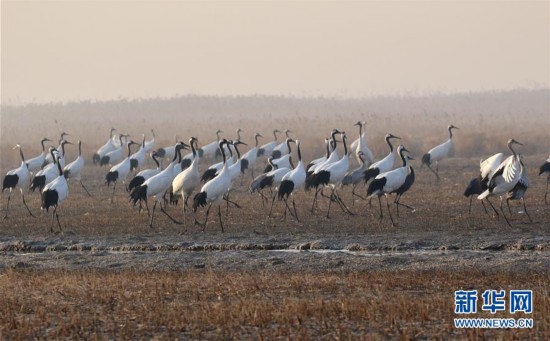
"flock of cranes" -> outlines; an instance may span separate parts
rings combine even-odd
[[[346,214],[355,215],[343,200],[340,192],[348,185],[352,186],[353,206],[356,198],[367,199],[379,198],[379,222],[384,217],[381,199],[384,195],[390,222],[394,225],[388,197],[395,193],[394,203],[399,216],[399,205],[414,211],[412,206],[400,203],[401,196],[414,186],[415,172],[410,162],[413,158],[403,143],[394,148],[394,141],[401,141],[401,137],[388,133],[384,138],[389,150],[386,156],[377,161],[366,143],[365,122],[360,121],[355,124],[359,129],[359,137],[349,145],[346,132],[334,128],[324,140],[325,154],[307,164],[303,161],[300,140],[291,138],[291,130],[273,130],[273,140],[260,146],[259,139],[264,137],[259,133],[254,134],[254,144],[242,156],[239,147],[248,145],[241,140],[242,129],[237,129],[234,141],[220,137],[221,130],[216,131],[216,140],[200,147],[197,137],[191,137],[187,143],[178,140],[177,135],[175,144],[154,150],[155,134],[151,129],[152,139],[147,141],[144,133],[139,143],[129,139],[129,134],[115,134],[116,130],[111,128],[107,142],[97,150],[92,159],[96,166],[110,166],[105,175],[105,185],[112,188],[110,202],[114,200],[117,183],[122,182],[132,204],[139,205],[140,212],[145,207],[149,217],[149,225],[153,227],[156,207],[174,223],[182,223],[167,212],[167,205],[182,199],[184,226],[191,207],[194,223],[206,228],[211,207],[217,206],[220,228],[224,231],[221,205],[242,207],[230,199],[230,193],[238,179],[242,182],[244,173],[248,170],[253,178],[248,188],[251,193],[259,192],[263,206],[271,201],[269,215],[271,216],[277,199],[284,204],[284,220],[290,214],[295,220],[300,221],[295,196],[299,190],[314,191],[310,211],[315,212],[321,197],[328,200],[326,218],[330,218],[331,206],[336,205]],[[78,181],[87,194],[92,196],[82,182],[81,175],[85,162],[82,153],[82,142],[78,141],[78,157],[66,165],[65,147],[72,144],[66,138],[69,134],[62,132],[57,147],[46,148],[45,142],[52,142],[47,137],[40,140],[42,153],[26,161],[21,145],[14,147],[19,150],[21,161],[19,168],[8,171],[4,178],[2,192],[7,189],[9,193],[4,218],[8,217],[12,191],[19,188],[24,206],[30,215],[34,216],[25,199],[25,192],[39,190],[42,198],[41,208],[47,211],[53,207],[50,231],[56,222],[61,230],[58,208],[69,195],[69,179]],[[507,145],[512,154],[504,159],[504,153],[498,153],[480,162],[480,173],[467,186],[464,195],[470,198],[470,209],[474,195],[482,203],[486,213],[485,201],[489,203],[498,220],[502,214],[507,224],[512,226],[503,209],[504,198],[511,216],[509,200],[521,200],[527,217],[531,220],[523,199],[529,184],[521,155],[513,147],[522,144],[511,138]],[[422,166],[427,166],[439,180],[439,161],[454,155],[453,131],[459,127],[448,125],[449,139],[422,155]],[[550,181],[550,157],[540,168],[539,175],[547,175],[547,181],[544,201],[548,204],[548,189]],[[199,208],[206,207],[204,222],[199,222],[196,215]],[[491,201],[490,197],[501,197],[500,214]],[[365,183],[367,188],[365,197],[358,193],[358,185]],[[223,161],[205,167],[200,165],[215,160],[220,155]],[[154,168],[144,168],[149,155],[155,164]],[[359,167],[351,169],[349,160],[353,157],[357,159]],[[292,158],[293,144],[295,144],[298,162],[295,166]],[[278,133],[284,133],[286,137],[283,142],[278,140]],[[255,177],[254,170],[262,167],[264,171]],[[170,162],[163,170],[161,165],[164,158]],[[265,167],[258,165],[260,160],[268,161]],[[149,211],[149,197],[155,202]],[[400,158],[400,164],[395,168],[396,157]],[[191,152],[182,156],[183,149]],[[270,192],[269,196],[263,193],[267,188]],[[133,145],[138,147],[132,152]]]

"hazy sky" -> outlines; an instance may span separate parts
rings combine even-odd
[[[1,80],[2,102],[6,104],[67,100],[147,97],[189,94],[247,95],[251,94],[363,96],[367,95],[467,91],[521,87],[548,87],[550,83],[550,1],[451,1],[275,2],[100,1],[9,1],[1,0]]]

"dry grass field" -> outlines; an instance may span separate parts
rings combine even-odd
[[[0,302],[0,339],[57,338],[291,338],[304,339],[367,338],[410,339],[456,338],[548,339],[550,246],[550,207],[544,203],[545,178],[538,176],[538,168],[550,153],[548,130],[550,124],[549,91],[521,91],[414,98],[379,98],[360,100],[270,98],[189,98],[59,104],[3,108],[0,124],[0,169],[3,173],[19,166],[18,153],[10,148],[20,142],[28,159],[39,153],[39,139],[44,136],[57,140],[60,129],[71,133],[70,141],[82,140],[87,162],[82,181],[94,196],[90,199],[77,183],[70,183],[70,196],[59,209],[62,231],[49,232],[51,215],[40,211],[40,193],[26,193],[27,201],[36,218],[28,216],[17,191],[12,196],[9,218],[0,223]],[[416,183],[401,201],[415,207],[414,213],[401,207],[399,218],[391,207],[397,226],[391,226],[387,218],[378,223],[378,202],[353,201],[350,187],[340,192],[355,215],[349,216],[333,205],[330,219],[325,218],[328,201],[323,198],[314,214],[309,211],[313,193],[300,191],[296,196],[300,223],[291,217],[283,221],[283,204],[276,202],[274,217],[269,218],[258,194],[248,194],[249,174],[232,191],[231,198],[244,208],[231,207],[227,216],[224,212],[225,234],[220,231],[217,215],[213,209],[206,231],[192,224],[192,215],[185,216],[186,225],[175,225],[159,212],[151,229],[147,215],[128,204],[128,195],[119,184],[113,204],[108,201],[111,191],[103,182],[108,169],[91,166],[91,154],[106,141],[110,126],[131,134],[136,140],[153,128],[157,134],[155,148],[171,144],[176,133],[183,139],[195,134],[204,145],[215,138],[214,131],[220,127],[231,138],[237,126],[245,130],[245,142],[251,143],[254,130],[271,139],[272,128],[291,128],[293,137],[302,139],[306,161],[323,154],[323,137],[334,127],[347,131],[351,141],[358,135],[353,123],[360,119],[367,120],[367,142],[378,159],[388,152],[382,138],[387,131],[402,137],[402,142],[415,156]],[[512,202],[512,227],[485,214],[477,201],[468,215],[468,200],[462,194],[469,180],[477,175],[480,158],[506,151],[506,140],[512,137],[525,144],[518,150],[524,155],[530,182],[526,197],[531,223],[519,203]],[[535,293],[534,330],[456,330],[453,326],[453,291],[463,288],[492,289],[532,289]],[[461,128],[455,133],[456,157],[440,163],[440,183],[428,169],[421,169],[419,159],[426,150],[447,139],[446,125],[452,123]],[[184,220],[181,204],[167,209],[177,220]],[[75,158],[77,148],[68,146],[68,160]],[[347,251],[331,253],[293,252],[307,250]],[[0,200],[3,215],[8,193],[3,193]],[[266,160],[259,160],[258,172]],[[197,217],[204,220],[204,208]],[[357,192],[366,193],[362,185]]]

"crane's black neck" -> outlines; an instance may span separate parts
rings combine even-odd
[[[223,142],[223,141],[219,143],[219,148],[222,154],[223,159],[223,163],[226,164],[226,156],[225,151],[223,147],[223,146],[225,142]]]
[[[44,142],[48,141],[46,139],[42,139],[41,142],[41,144],[43,152],[45,152],[45,147]]]
[[[403,167],[406,167],[407,165],[407,160],[405,156],[404,155],[404,151],[405,150],[401,149],[399,150],[399,154],[401,158],[403,163]]]
[[[292,157],[290,155],[289,157],[289,163],[292,169],[296,168],[295,167],[292,161]]]
[[[255,146],[258,147],[258,136],[256,133],[255,138]]]
[[[64,157],[65,153],[65,146],[66,142],[62,142],[61,144],[62,154]]]
[[[78,144],[79,148],[79,156],[81,156],[81,141],[79,141],[79,146]]]
[[[63,174],[63,170],[61,166],[61,164],[58,159],[57,165],[59,174],[59,176],[61,176],[62,178]]]
[[[197,157],[196,156],[196,150],[194,144],[195,140],[196,141],[195,139],[191,139],[190,142],[190,144],[192,151],[193,158]]]
[[[347,156],[348,154],[348,152],[346,140],[347,139],[346,135],[343,135],[342,137],[344,149],[344,155]]]
[[[363,124],[360,122],[359,125],[359,137],[361,137],[362,133]]]
[[[56,161],[57,163],[57,159],[54,153],[54,150],[56,149],[52,148],[50,150],[51,157],[52,155],[52,159],[55,165]]]
[[[157,166],[158,169],[160,166],[160,164],[156,157],[156,153],[153,153],[152,156],[152,158]]]
[[[275,130],[273,132],[275,142],[276,140],[277,142],[278,138],[276,134],[277,131]]]
[[[220,140],[220,136],[219,135],[220,131],[219,130],[216,132],[217,138],[218,142]]]
[[[390,143],[391,136],[387,136],[386,139],[386,141],[390,148],[390,153],[392,153],[394,149],[393,150],[393,146],[391,142]]]
[[[143,136],[142,143],[141,147],[142,146],[143,149],[145,145],[145,133]]]
[[[241,155],[240,156],[240,152],[237,146],[237,144],[233,144],[233,146],[237,154],[237,159],[240,159]]]
[[[453,136],[452,131],[453,127],[449,127],[448,129],[449,133],[449,137],[451,140]]]
[[[327,139],[325,142],[326,146],[326,157],[328,158],[330,155],[330,140]]]
[[[302,160],[301,152],[300,147],[299,141],[298,143],[297,141],[297,149],[298,159],[300,163]]]
[[[21,146],[20,148],[19,146],[20,156],[23,162],[25,162],[25,160]]]
[[[131,155],[131,143],[129,142],[127,143],[128,153],[128,159]]]
[[[290,145],[291,139],[289,138],[287,138],[286,142],[288,149],[288,153],[291,154],[291,149]]]

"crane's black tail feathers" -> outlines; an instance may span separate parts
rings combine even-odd
[[[277,159],[281,157],[282,155],[281,151],[277,150],[276,150],[272,152],[272,155],[271,155],[273,159]]]
[[[106,174],[106,183],[109,188],[110,183],[113,182],[113,183],[117,181],[118,177],[118,171],[111,171]]]
[[[143,186],[142,185],[135,187],[130,193],[130,201],[132,201],[134,206],[139,201],[146,201],[147,199],[147,186]]]
[[[145,181],[145,180],[143,176],[135,176],[130,182],[128,186],[128,191],[131,191],[138,186],[142,185]]]
[[[190,160],[192,159],[183,159],[180,164],[181,169],[182,171],[186,169],[190,166],[192,161]]]
[[[33,192],[37,189],[41,190],[46,184],[45,182],[46,180],[45,174],[40,176],[35,176],[32,181],[31,185],[31,189]]]
[[[100,161],[100,166],[103,166],[109,164],[110,160],[110,157],[108,156],[103,156]]]
[[[10,175],[6,175],[3,181],[3,185],[2,192],[6,189],[13,188],[16,186],[19,178],[16,174],[12,174]]]
[[[136,159],[130,159],[130,171],[132,171],[137,168],[138,168],[139,164],[138,165],[138,160]]]
[[[379,178],[381,179],[376,179],[376,178],[369,184],[367,192],[367,196],[371,196],[373,194],[378,191],[381,192],[383,191],[383,187],[384,187],[386,183],[386,178],[384,177]]]
[[[210,168],[212,169],[207,169],[203,174],[201,178],[201,181],[206,183],[207,182],[215,177],[216,175],[217,170],[214,168]]]
[[[289,180],[283,180],[279,186],[278,195],[279,200],[283,200],[286,195],[287,200],[294,188],[294,182]]]
[[[464,195],[465,197],[469,197],[473,195],[477,195],[481,194],[485,190],[483,190],[480,182],[479,177],[476,177],[471,180],[465,190]]]
[[[202,207],[206,206],[207,204],[207,193],[205,192],[201,192],[197,194],[196,194],[193,199],[193,211],[196,212],[196,211],[199,206]]]
[[[539,176],[546,172],[550,175],[550,162],[545,162],[544,164],[540,166],[539,172]]]
[[[240,172],[244,174],[245,170],[248,169],[249,162],[248,161],[248,160],[243,158],[242,160],[241,158],[241,167]]]
[[[53,190],[47,190],[42,193],[42,203],[41,207],[47,211],[52,206],[56,206],[58,201],[58,195],[57,191]]]
[[[70,170],[68,169],[63,171],[63,176],[64,174],[65,179],[69,179],[70,177]]]
[[[371,179],[375,178],[380,172],[378,168],[370,168],[366,170],[364,174],[364,181],[367,182]]]
[[[164,148],[158,148],[156,152],[156,156],[160,158],[164,158],[166,156],[166,152]]]
[[[422,165],[424,165],[424,164],[428,166],[432,165],[431,164],[431,157],[429,153],[427,153],[422,156]]]
[[[95,153],[92,158],[93,164],[95,165],[99,163],[101,159],[99,155],[100,154]]]

